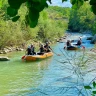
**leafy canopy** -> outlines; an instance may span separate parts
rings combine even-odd
[[[21,5],[24,3],[26,6],[28,10],[26,16],[25,16],[28,26],[29,24],[31,28],[33,28],[37,25],[40,12],[45,8],[48,7],[48,2],[51,4],[52,3],[51,0],[8,0],[9,6],[7,9],[7,14],[11,17],[12,21],[16,22],[20,17],[19,15],[18,17],[18,10],[19,10]],[[71,5],[72,3],[72,8],[77,9],[81,7],[79,6],[82,6],[85,1],[88,1],[90,3],[91,7],[92,10],[95,15],[96,15],[96,0],[89,0],[91,1],[87,0],[70,0]],[[62,0],[62,4],[64,1],[66,2],[67,0]],[[4,0],[0,0],[2,1]]]

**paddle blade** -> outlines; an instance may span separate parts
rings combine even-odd
[[[24,56],[23,55],[21,59],[24,59],[26,57]]]
[[[82,46],[83,49],[85,49],[85,46]]]

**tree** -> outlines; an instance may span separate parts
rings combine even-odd
[[[51,0],[8,0],[9,6],[7,9],[7,13],[11,18],[13,22],[16,22],[20,17],[18,14],[19,8],[20,10],[21,5],[25,4],[27,8],[27,12],[25,16],[26,20],[27,20],[27,24],[31,26],[30,27],[34,28],[36,25],[37,25],[40,12],[45,8],[48,7],[48,3],[46,2],[52,3]],[[86,3],[86,1],[90,3],[91,7],[92,10],[95,15],[96,15],[96,0],[89,0],[91,1],[87,0],[70,0],[71,5],[72,3],[72,8],[77,9],[81,7],[79,6],[82,6],[85,1]],[[1,0],[0,3],[2,5],[3,0]],[[65,2],[68,0],[62,0],[62,2],[66,1]]]
[[[82,32],[90,30],[91,31],[92,30],[93,32],[93,27],[94,25],[94,29],[96,24],[94,24],[96,21],[96,16],[93,14],[94,13],[89,10],[90,8],[90,7],[89,3],[84,3],[83,6],[82,6],[77,10],[71,10],[70,15],[69,23],[68,27],[71,31],[76,32],[74,31],[78,32],[76,31],[81,32]]]

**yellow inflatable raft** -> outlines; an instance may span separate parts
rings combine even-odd
[[[53,56],[53,53],[51,52],[47,52],[49,53],[45,53],[42,55],[26,55],[22,56],[22,60],[31,61],[36,61],[40,60]]]

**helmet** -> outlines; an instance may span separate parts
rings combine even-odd
[[[33,44],[31,44],[31,47],[33,47]]]
[[[46,44],[49,44],[47,41]]]

